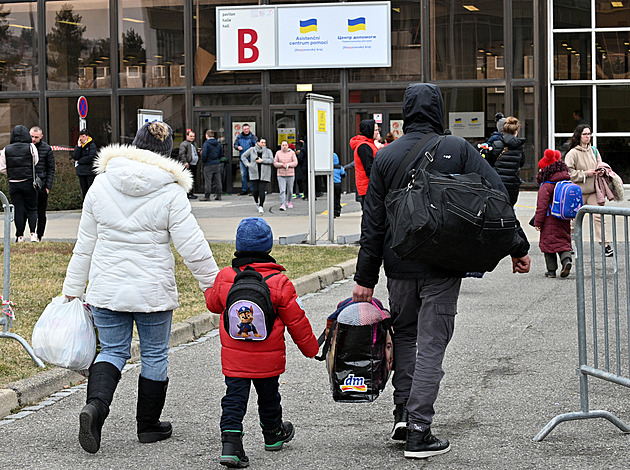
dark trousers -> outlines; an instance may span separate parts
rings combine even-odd
[[[95,178],[95,175],[87,175],[89,176],[82,175],[78,175],[78,177],[81,189],[83,199],[85,199],[85,197],[87,193]]]
[[[221,199],[222,192],[221,171],[221,164],[217,164],[211,165],[204,166],[204,171],[205,189],[204,193],[206,198],[209,198],[212,191],[214,189],[216,193],[217,198]]]
[[[47,188],[43,187],[38,191],[37,208],[37,225],[36,232],[40,241],[43,237],[47,221],[47,215],[46,217],[48,198],[48,193]]]
[[[258,410],[261,425],[265,428],[276,428],[282,421],[281,397],[279,391],[279,376],[257,379],[229,377],[225,376],[226,394],[221,400],[222,412],[220,423],[220,431],[234,430],[243,431],[242,422],[246,412],[252,381],[256,390],[258,398]]]
[[[336,217],[340,216],[341,212],[341,202],[342,184],[340,183],[334,183],[334,216]]]
[[[446,348],[452,337],[457,309],[457,304],[461,282],[461,278],[439,278],[419,279],[388,279],[389,302],[393,321],[395,358],[393,380],[395,404],[406,404],[409,415],[409,422],[423,430],[431,425],[434,414],[434,406],[437,396],[440,382],[444,374],[442,366]]]
[[[255,201],[258,205],[262,207],[264,203],[266,195],[266,190],[268,182],[260,180],[252,180],[251,182],[253,187],[253,191],[252,193]]]
[[[9,182],[9,193],[14,209],[14,221],[16,229],[16,237],[23,236],[27,220],[31,233],[35,233],[37,220],[37,191],[33,186],[33,181],[30,179],[22,182]]]
[[[518,188],[516,189],[508,189],[508,191],[510,203],[513,207],[516,203],[519,195],[519,190]]]
[[[558,268],[557,256],[560,258],[561,264],[564,264],[566,258],[570,262],[572,261],[571,252],[569,251],[563,251],[565,252],[554,253],[544,253],[544,257],[546,265],[548,271],[555,273]]]

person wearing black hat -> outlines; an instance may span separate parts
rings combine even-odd
[[[79,443],[86,452],[97,453],[101,443],[101,430],[123,368],[129,358],[134,321],[139,335],[142,365],[138,383],[137,419],[137,435],[140,442],[147,443],[170,438],[172,425],[159,419],[166,399],[168,354],[173,309],[179,306],[171,241],[204,291],[213,285],[218,269],[209,246],[192,213],[187,195],[192,185],[192,176],[182,163],[169,158],[173,145],[171,128],[161,121],[144,124],[138,132],[132,146],[114,144],[101,149],[95,163],[97,175],[85,199],[76,243],[63,286],[63,294],[70,298],[82,296],[87,289],[85,300],[91,307],[95,324],[98,329],[101,349],[89,371],[86,404],[80,415]]]
[[[83,198],[84,199],[89,189],[93,182],[96,175],[93,166],[97,151],[97,148],[90,135],[87,129],[82,129],[79,133],[79,138],[74,150],[73,157],[75,161],[75,169],[78,176]]]

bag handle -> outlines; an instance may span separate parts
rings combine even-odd
[[[322,351],[320,355],[313,357],[319,361],[324,361],[330,347],[330,337],[334,330],[337,324],[337,320],[333,320],[327,334],[326,333],[326,329],[321,333],[317,341],[319,346],[323,345]]]
[[[428,133],[418,142],[414,146],[407,154],[402,163],[401,163],[395,176],[393,182],[399,182],[398,187],[405,181],[401,179],[408,170],[409,165],[417,158],[421,151],[426,147],[428,142],[439,134],[433,133]],[[419,167],[411,169],[412,179],[416,171],[425,169],[433,160],[433,156],[439,145],[445,136],[439,136],[432,148],[424,153],[425,158],[421,160]]]

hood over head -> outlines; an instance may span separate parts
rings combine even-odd
[[[375,121],[372,119],[368,119],[360,122],[359,129],[360,134],[370,139],[373,139],[374,135],[375,125]]]
[[[22,142],[23,143],[33,143],[30,134],[29,129],[23,125],[16,125],[12,130],[10,136],[10,143]]]
[[[426,133],[430,132],[434,132],[438,134],[443,134],[444,101],[440,89],[437,85],[425,83],[415,83],[407,86],[404,96],[403,105],[403,114],[404,120],[403,129],[404,133],[418,131]]]

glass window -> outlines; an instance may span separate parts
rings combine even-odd
[[[431,69],[431,80],[483,79],[504,79],[503,3],[492,0],[479,0],[474,3],[464,0],[454,0],[447,2],[431,0],[430,5]]]
[[[513,0],[512,4],[513,12],[513,27],[512,31],[513,37],[513,56],[514,63],[513,74],[514,78],[534,78],[534,41],[533,24],[534,4],[533,0]]]
[[[183,2],[175,0],[119,0],[120,57],[120,88],[161,87],[185,87]]]
[[[250,84],[261,84],[261,73],[257,71],[216,71],[216,6],[224,6],[225,2],[218,0],[194,0],[193,7],[193,34],[194,42],[193,46],[194,58],[194,86]],[[231,1],[229,5],[256,5],[260,2],[248,0]]]
[[[520,177],[527,182],[534,182],[538,170],[535,152],[535,128],[534,121],[535,117],[534,102],[534,87],[513,87],[514,110],[513,115],[520,120],[521,125],[518,136],[526,139],[524,146],[525,158],[525,162],[520,171]]]
[[[21,124],[29,128],[33,126],[41,126],[39,116],[38,99],[22,98],[18,99],[0,99],[0,150],[10,143],[10,133],[14,126]],[[76,116],[76,106],[75,108],[75,118]]]
[[[607,133],[608,132],[627,132],[630,128],[630,114],[627,112],[630,107],[630,86],[623,86],[616,85],[612,86],[597,86],[597,132]]]
[[[583,28],[587,28],[591,26],[591,0],[553,0],[553,27],[558,29]]]
[[[270,82],[273,84],[284,84],[303,83],[307,84],[318,83],[336,83],[340,81],[340,69],[301,69],[299,70],[270,70]]]
[[[586,80],[591,79],[591,46],[590,33],[563,33],[554,35],[554,80]]]
[[[628,160],[628,150],[630,147],[630,137],[598,137],[595,145],[600,153],[604,162],[608,163],[615,172],[619,174],[623,181],[630,181],[630,166]]]
[[[38,42],[37,25],[37,5],[34,1],[27,3],[20,3],[0,4],[0,91],[38,90],[38,65],[37,46]]]
[[[77,144],[79,132],[76,97],[62,98],[48,98],[48,114],[49,130],[48,143],[52,145],[58,145],[72,148]],[[87,128],[97,147],[102,147],[111,143],[111,115],[110,96],[89,96],[88,104]]]
[[[408,1],[394,0],[391,4],[391,67],[371,68],[349,68],[349,80],[355,82],[394,81],[422,81],[421,16],[421,0]]]
[[[195,106],[207,107],[210,106],[257,106],[261,105],[262,99],[260,93],[248,93],[226,94],[213,93],[211,94],[199,94],[195,95]]]
[[[107,88],[111,87],[110,65],[109,0],[71,1],[46,1],[46,36],[48,89]]]
[[[398,102],[402,103],[404,95],[405,89],[401,89],[397,90],[349,90],[349,103],[387,103]]]
[[[481,142],[485,142],[490,135],[496,131],[496,123],[494,119],[495,114],[499,112],[506,114],[505,107],[505,87],[492,87],[490,88],[442,88],[445,103],[444,124],[445,128],[449,127],[449,116],[452,114],[458,114],[462,112],[476,112],[483,113],[485,126],[482,128],[480,133],[474,137],[466,137],[466,139],[474,145]]]
[[[562,133],[572,133],[577,125],[581,123],[592,123],[591,103],[592,103],[592,86],[572,86],[564,87],[554,87],[555,99],[555,114],[554,118],[555,126],[555,132]]]
[[[597,28],[611,28],[626,27],[630,26],[630,10],[628,0],[619,1],[601,0],[595,0],[595,19]]]
[[[294,104],[303,105],[306,103],[305,99],[307,92],[302,92],[292,91],[290,92],[275,92],[270,94],[271,98],[271,104]],[[335,103],[339,103],[341,99],[340,91],[318,91],[315,93],[332,97]]]
[[[184,109],[185,105],[184,95],[159,95],[124,96],[120,97],[120,112],[121,116],[120,123],[121,128],[120,137],[121,143],[131,144],[137,132],[138,126],[137,109],[154,109],[162,111],[164,120],[173,130],[174,150],[176,156],[178,149],[178,145],[183,141],[185,129],[184,126]]]
[[[597,79],[626,79],[630,78],[630,63],[629,59],[630,51],[630,32],[626,31],[619,31],[621,32],[596,33],[596,67]]]

